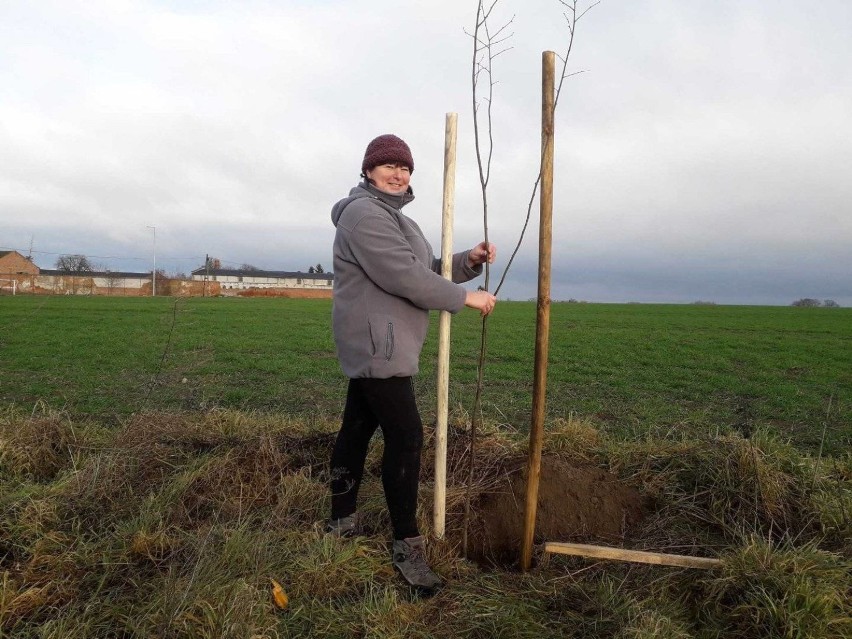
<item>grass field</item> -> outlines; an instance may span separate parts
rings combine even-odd
[[[664,639],[844,639],[852,635],[852,438],[850,413],[852,313],[845,309],[565,304],[553,305],[545,454],[579,476],[607,478],[642,498],[644,517],[616,538],[599,539],[585,525],[558,539],[721,558],[725,565],[709,572],[544,555],[538,547],[533,571],[478,565],[461,557],[459,544],[469,453],[465,428],[473,396],[480,320],[472,311],[456,315],[453,326],[447,539],[429,541],[429,560],[448,583],[431,599],[412,594],[389,567],[387,512],[379,473],[381,441],[371,447],[359,508],[367,523],[364,537],[336,540],[320,532],[329,502],[327,462],[345,390],[331,341],[329,301],[261,299],[125,299],[0,296],[0,637],[54,639],[139,637],[270,638],[274,637]],[[504,480],[508,463],[525,457],[530,402],[535,305],[504,302],[490,322],[483,431],[477,450],[473,511],[479,513]],[[434,325],[416,384],[427,424],[434,416]],[[432,431],[427,427],[418,518],[422,533],[431,534]],[[565,496],[593,510],[609,496],[555,480]],[[270,580],[280,582],[290,597],[287,609],[275,608]]]
[[[705,432],[748,432],[763,426],[807,449],[817,450],[825,426],[827,451],[845,451],[852,442],[852,309],[747,307],[566,304],[552,305],[548,414],[551,419],[573,415],[590,419],[601,429],[626,438],[665,433],[675,437]],[[141,409],[188,410],[219,408],[266,411],[329,418],[340,412],[345,384],[336,362],[330,330],[330,302],[319,300],[233,299],[136,299],[17,296],[0,298],[0,402],[30,408],[37,402],[75,414],[113,422]],[[532,380],[535,325],[534,303],[502,303],[490,322],[484,403],[486,419],[523,432],[528,426]],[[466,310],[454,317],[451,372],[451,404],[458,409],[471,410],[481,323],[475,313]],[[417,384],[425,415],[434,413],[434,365],[437,340],[434,321]]]

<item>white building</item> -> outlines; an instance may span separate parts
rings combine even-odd
[[[333,273],[312,273],[277,271],[228,269],[207,269],[202,267],[192,271],[192,281],[202,281],[217,282],[223,290],[272,289],[294,289],[331,290],[333,286]]]

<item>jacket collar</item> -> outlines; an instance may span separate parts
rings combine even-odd
[[[394,194],[383,191],[379,189],[372,184],[365,180],[358,185],[373,197],[398,210],[412,201],[415,197],[410,185],[406,192],[398,194]]]

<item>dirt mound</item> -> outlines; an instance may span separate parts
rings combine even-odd
[[[613,475],[595,467],[574,465],[560,458],[547,456],[542,459],[536,525],[535,544],[547,541],[578,541],[595,540],[611,543],[624,539],[627,532],[643,517],[643,498],[636,489],[626,485]],[[513,458],[504,462],[501,469],[501,479],[496,489],[483,495],[472,512],[470,557],[478,562],[494,565],[515,564],[518,560],[523,532],[524,504],[527,481],[527,459]]]

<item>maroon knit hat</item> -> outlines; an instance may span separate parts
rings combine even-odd
[[[409,147],[403,140],[396,136],[391,134],[385,134],[377,137],[368,144],[361,167],[362,173],[366,173],[367,170],[371,170],[378,165],[390,162],[403,164],[407,166],[413,174],[414,167],[413,158]]]

